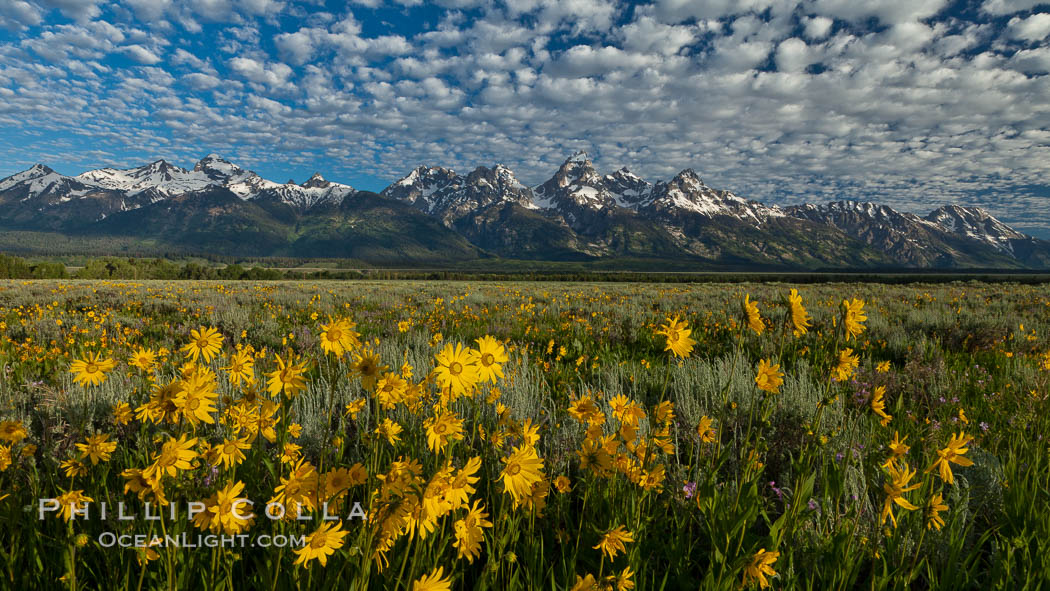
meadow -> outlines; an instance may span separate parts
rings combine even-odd
[[[1046,286],[965,282],[930,285],[742,283],[677,284],[412,281],[301,282],[40,280],[0,282],[0,588],[19,589],[617,589],[1041,589],[1050,585],[1050,462],[1047,376],[1050,372],[1050,290]]]

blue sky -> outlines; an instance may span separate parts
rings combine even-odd
[[[0,178],[40,161],[67,175],[105,166],[128,167],[163,158],[186,168],[213,152],[275,181],[303,181],[315,171],[362,189],[379,190],[420,163],[468,171],[478,165],[507,164],[527,185],[543,182],[574,150],[586,149],[602,172],[625,166],[649,180],[665,180],[683,168],[694,168],[709,185],[769,203],[821,202],[843,198],[876,201],[921,214],[948,202],[980,206],[1025,232],[1050,237],[1050,4],[1021,0],[739,0],[628,2],[609,0],[441,0],[360,0],[355,2],[250,0],[7,0],[0,2]]]

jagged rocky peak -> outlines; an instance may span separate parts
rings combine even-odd
[[[1017,231],[997,219],[984,209],[977,207],[965,207],[953,204],[940,207],[926,216],[925,220],[935,224],[946,232],[979,240],[993,245],[999,248],[1009,248],[1009,241],[1028,238],[1025,234]]]
[[[132,176],[143,177],[150,177],[162,181],[169,181],[179,175],[191,172],[172,164],[163,159],[159,159],[143,167],[129,171]]]
[[[498,164],[491,168],[480,166],[467,175],[466,182],[467,185],[476,185],[483,184],[499,190],[519,192],[528,188],[525,185],[519,182],[512,171],[507,167],[502,164]]]
[[[591,160],[586,152],[581,150],[570,156],[562,165],[559,169],[554,178],[557,182],[559,187],[564,187],[572,184],[593,185],[601,182],[601,178],[595,169]]]
[[[300,185],[305,188],[327,188],[333,184],[324,178],[319,172],[315,172],[306,182]]]
[[[40,176],[55,173],[55,171],[49,167],[41,163],[37,163],[30,168],[25,171],[30,176]]]
[[[581,220],[580,214],[590,211],[597,211],[617,205],[616,197],[607,189],[604,178],[598,174],[586,152],[579,151],[569,157],[549,180],[533,188],[535,205],[541,208],[558,210],[577,221]]]
[[[566,163],[574,162],[582,164],[590,162],[588,154],[586,150],[578,150],[571,155],[567,158]]]
[[[45,165],[38,163],[25,170],[12,175],[2,180],[5,182],[9,182],[13,183],[22,182],[26,180],[39,178],[47,175],[56,174],[54,170]]]
[[[29,188],[30,193],[37,192],[45,190],[61,182],[70,180],[47,166],[39,163],[27,169],[0,180],[0,191],[4,191],[16,186],[26,184]]]
[[[403,177],[383,190],[381,194],[385,196],[413,203],[425,211],[431,211],[433,205],[430,198],[436,193],[460,186],[464,180],[454,171],[447,168],[426,166],[420,165]]]
[[[691,168],[686,168],[673,177],[668,183],[668,185],[678,187],[686,191],[700,191],[708,188],[699,175]]]
[[[193,171],[204,173],[213,180],[219,180],[224,179],[242,172],[241,168],[216,154],[210,153],[195,164]]]
[[[407,175],[403,177],[391,186],[406,187],[419,187],[446,183],[457,176],[454,170],[438,166],[431,166],[419,165]]]
[[[632,173],[627,167],[623,167],[618,170],[604,177],[604,183],[609,192],[616,196],[618,203],[626,207],[635,208],[649,200],[653,188],[653,184]]]
[[[611,178],[622,179],[626,181],[639,181],[644,180],[632,172],[625,166],[624,166],[619,169],[611,174],[607,175],[607,178]]]
[[[608,183],[626,187],[651,186],[651,184],[632,172],[625,166],[612,173],[605,176],[606,183]]]

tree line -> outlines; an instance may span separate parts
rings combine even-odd
[[[920,269],[864,272],[820,271],[809,273],[733,272],[712,273],[698,272],[694,273],[676,272],[663,273],[602,270],[549,270],[515,269],[512,261],[508,261],[508,271],[479,270],[342,269],[306,271],[242,265],[238,263],[211,266],[193,262],[179,263],[157,258],[138,258],[104,257],[87,259],[83,266],[70,271],[63,263],[54,261],[32,262],[22,258],[0,253],[0,279],[227,280],[294,280],[327,279],[345,280],[360,279],[456,281],[548,281],[692,283],[785,282],[795,284],[847,282],[898,284],[915,283],[942,283],[968,281],[1043,284],[1050,282],[1050,275],[1045,272],[1003,271],[977,269],[962,271]]]

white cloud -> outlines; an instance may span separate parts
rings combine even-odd
[[[139,73],[145,76],[145,78],[158,87],[167,87],[172,85],[175,81],[175,79],[172,75],[162,68],[158,67],[143,67],[139,69]]]
[[[761,65],[767,60],[773,45],[767,42],[738,42],[740,43],[718,41],[715,46],[710,62],[712,68],[736,72],[747,71]]]
[[[676,23],[691,19],[716,19],[728,16],[756,12],[760,12],[778,5],[797,5],[796,1],[785,2],[781,0],[711,0],[707,1],[685,0],[656,0],[654,4],[654,12],[656,16],[665,22]]]
[[[1009,35],[1013,38],[1033,42],[1041,41],[1050,35],[1050,14],[1044,13],[1037,13],[1025,18],[1014,17],[1009,20],[1008,27]]]
[[[1018,12],[1030,10],[1039,5],[1047,4],[1042,0],[986,0],[982,5],[982,10],[991,14],[997,15],[1012,14]]]
[[[160,62],[161,58],[157,56],[154,52],[138,44],[121,47],[121,51],[127,55],[131,59],[141,64],[151,65]]]
[[[935,15],[947,6],[948,0],[887,0],[867,1],[845,0],[812,0],[811,11],[826,17],[832,17],[857,22],[870,17],[876,17],[884,24],[889,25],[910,22],[926,19]]]
[[[1037,74],[1050,73],[1050,47],[1042,47],[1033,49],[1019,51],[1013,55],[1009,61],[1009,66],[1019,71],[1030,74]]]
[[[186,0],[183,4],[197,17],[206,22],[223,23],[241,23],[252,17],[274,17],[283,11],[286,7],[285,3],[272,0]]]
[[[207,61],[201,59],[183,48],[177,48],[169,61],[174,65],[187,65],[194,69],[214,73],[214,70]]]
[[[386,35],[373,38],[365,39],[366,46],[369,53],[377,55],[386,55],[397,56],[404,55],[412,51],[412,46],[405,38],[399,35]]]
[[[0,4],[0,28],[11,30],[18,30],[26,27],[39,25],[42,20],[42,16],[40,10],[34,5],[29,3],[24,0],[11,0]]]
[[[124,0],[125,4],[131,7],[138,19],[147,22],[157,21],[162,19],[172,6],[172,0]]]
[[[296,64],[302,65],[309,61],[313,56],[316,49],[313,40],[314,36],[307,30],[300,30],[293,33],[285,33],[278,35],[275,39],[275,43],[284,58]]]
[[[30,50],[36,55],[53,62],[61,62],[72,58],[89,59],[101,59],[106,55],[115,51],[115,44],[124,41],[124,35],[110,24],[96,21],[83,26],[79,25],[60,25],[47,28],[34,38],[27,38],[20,41],[21,46]]]
[[[100,0],[42,0],[43,5],[58,9],[62,14],[80,23],[86,22],[98,17],[102,13],[98,5]]]
[[[215,22],[227,21],[232,20],[233,8],[230,0],[189,0],[189,4],[192,8],[194,12],[206,21]]]
[[[198,90],[211,90],[221,85],[222,81],[218,78],[211,75],[198,72],[193,72],[182,77],[182,80],[191,87]]]
[[[882,35],[881,40],[893,47],[901,53],[907,53],[914,52],[932,41],[935,37],[935,31],[930,26],[917,22],[909,21],[899,23],[892,26]]]
[[[250,81],[266,85],[272,88],[285,86],[292,73],[292,69],[284,63],[277,62],[265,63],[251,58],[241,57],[234,57],[227,62],[230,68],[239,75]]]
[[[655,18],[645,15],[634,21],[621,27],[618,32],[623,39],[624,48],[631,51],[647,53],[652,52],[667,55],[672,55],[678,52],[681,48],[694,42],[699,32],[697,27],[668,25],[658,22]]]
[[[988,26],[980,25],[975,25],[967,27],[964,31],[957,34],[946,35],[938,38],[933,43],[936,54],[945,59],[956,55],[961,52],[972,48],[976,46],[980,43],[983,31]]]
[[[565,52],[545,69],[562,76],[578,77],[585,76],[599,76],[614,71],[631,71],[657,63],[659,58],[643,54],[626,52],[618,48],[609,46],[596,48],[581,45],[572,47]]]
[[[238,0],[238,7],[239,9],[249,14],[258,16],[263,15],[271,15],[281,12],[285,6],[284,2],[273,0]]]
[[[778,70],[786,72],[800,72],[804,70],[815,61],[815,57],[807,44],[802,40],[798,38],[790,38],[780,43],[777,48],[776,55],[776,62]]]
[[[271,116],[275,116],[290,112],[291,108],[288,106],[267,98],[254,95],[248,96],[248,105],[254,108],[265,111]]]
[[[821,40],[827,37],[831,30],[834,23],[833,19],[822,16],[816,16],[803,19],[805,26],[805,35],[812,40]]]
[[[537,27],[542,33],[566,27],[575,34],[593,31],[605,31],[610,27],[619,10],[618,2],[614,0],[506,0],[506,13],[513,19],[517,19],[522,15],[530,15],[537,19]]]

